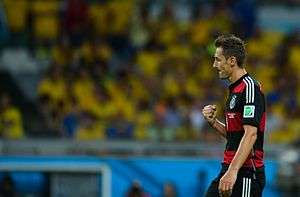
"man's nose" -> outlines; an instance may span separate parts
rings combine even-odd
[[[217,68],[217,65],[214,61],[213,66],[213,68]]]

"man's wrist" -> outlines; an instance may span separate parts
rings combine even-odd
[[[239,168],[237,167],[229,166],[228,171],[232,172],[236,172],[236,174],[239,170]]]
[[[214,127],[215,123],[216,123],[217,119],[213,119],[214,120],[210,121],[207,122],[211,125],[210,126]]]

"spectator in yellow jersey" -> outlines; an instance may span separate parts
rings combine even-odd
[[[97,101],[95,98],[95,86],[94,82],[89,74],[89,73],[86,68],[82,67],[80,67],[78,75],[72,85],[72,90],[71,90],[74,95],[76,100],[78,103],[80,109],[86,111],[92,111],[94,107],[97,103]]]
[[[10,97],[6,94],[3,94],[0,99],[0,134],[2,138],[9,139],[19,139],[23,137],[24,135],[23,127],[22,118],[21,112],[14,106],[11,103]]]
[[[96,118],[96,116],[95,116],[90,113],[85,113],[85,112],[81,114],[81,119],[78,130],[76,134],[76,138],[82,140],[96,140],[103,139],[105,136],[105,125]]]
[[[66,99],[66,84],[63,75],[62,70],[59,66],[55,64],[56,65],[52,65],[47,75],[40,83],[38,87],[38,93],[40,97],[45,97],[49,98],[50,105],[53,106],[57,106],[58,104]]]

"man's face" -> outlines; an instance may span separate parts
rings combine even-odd
[[[232,72],[232,67],[228,62],[223,54],[223,49],[220,47],[218,47],[215,52],[214,58],[214,62],[213,67],[217,69],[218,70],[219,78],[222,79],[228,79],[230,76]]]

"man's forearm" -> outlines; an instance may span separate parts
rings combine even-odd
[[[217,130],[220,135],[225,138],[226,138],[226,131],[225,124],[218,120],[218,119],[214,119],[216,120],[211,124],[210,124],[213,128]]]
[[[229,170],[238,170],[242,167],[244,163],[247,159],[250,153],[257,138],[257,136],[256,131],[251,131],[249,132],[245,132],[244,136],[242,138],[237,151],[229,167]]]

